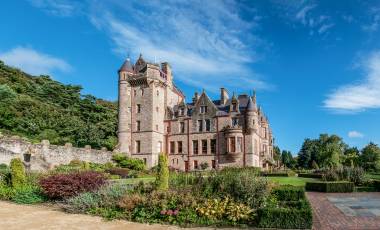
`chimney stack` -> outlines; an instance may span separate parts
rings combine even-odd
[[[162,71],[166,74],[167,78],[167,81],[169,85],[172,85],[173,80],[172,71],[170,64],[167,62],[163,62],[161,65]]]
[[[199,97],[198,92],[195,92],[194,97],[192,99],[193,104],[196,104],[197,100],[198,102]]]

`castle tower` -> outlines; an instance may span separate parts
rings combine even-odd
[[[118,105],[119,109],[118,118],[118,150],[123,153],[130,155],[131,151],[131,92],[131,87],[128,81],[130,75],[134,74],[134,70],[129,58],[128,57],[121,67],[118,72],[119,78],[118,90],[119,96],[118,100],[119,104]]]

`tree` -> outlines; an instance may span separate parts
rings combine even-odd
[[[26,179],[25,168],[22,162],[19,158],[13,158],[10,163],[11,175],[11,179],[12,187],[17,188],[21,187],[26,183]]]
[[[362,167],[366,170],[380,170],[380,148],[375,144],[371,142],[369,144],[362,149],[360,157],[360,163]]]
[[[169,176],[168,159],[167,155],[163,153],[162,152],[159,156],[158,168],[158,172],[156,180],[157,189],[160,190],[168,190],[169,186]]]
[[[281,159],[284,165],[288,168],[294,168],[296,166],[296,162],[293,157],[290,151],[283,150],[281,155]]]
[[[274,146],[273,149],[273,159],[277,162],[281,161],[281,151],[279,147],[278,146]]]
[[[358,165],[359,157],[359,151],[357,147],[350,147],[352,148],[347,148],[344,152],[343,160],[342,161],[345,166],[353,167]]]
[[[297,163],[298,167],[303,168],[309,168],[312,166],[312,162],[315,161],[316,161],[316,157],[318,153],[318,142],[317,140],[313,140],[306,138],[308,139],[305,139],[300,151],[298,154],[298,159]]]

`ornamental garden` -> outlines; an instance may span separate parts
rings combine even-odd
[[[67,165],[61,165],[47,172],[36,172],[26,171],[21,159],[13,159],[9,166],[1,164],[0,177],[0,199],[22,204],[48,203],[56,205],[66,212],[101,216],[107,220],[120,219],[145,223],[157,223],[177,225],[186,227],[203,226],[278,228],[287,229],[311,229],[313,221],[312,209],[304,191],[329,192],[380,191],[379,171],[380,150],[377,145],[371,143],[360,151],[343,145],[342,140],[334,136],[322,136],[318,139],[305,141],[296,159],[286,151],[276,150],[279,165],[278,169],[264,172],[257,168],[226,168],[217,171],[206,169],[188,173],[175,171],[168,167],[167,154],[160,154],[158,166],[149,170],[146,169],[143,161],[126,157],[121,154],[115,154],[111,162],[100,164],[75,160]]]

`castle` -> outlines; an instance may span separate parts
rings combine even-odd
[[[204,168],[222,168],[228,166],[253,166],[267,169],[273,165],[273,137],[268,121],[261,108],[257,106],[256,95],[251,96],[244,94],[238,96],[234,94],[230,97],[226,89],[220,88],[220,100],[211,100],[204,90],[201,94],[195,93],[191,103],[186,103],[184,94],[174,84],[171,66],[166,62],[159,64],[146,62],[141,54],[136,63],[132,64],[129,58],[124,62],[118,72],[119,82],[118,150],[132,157],[142,159],[149,168],[157,165],[159,154],[163,152],[168,154],[170,167],[180,170],[186,171]]]

